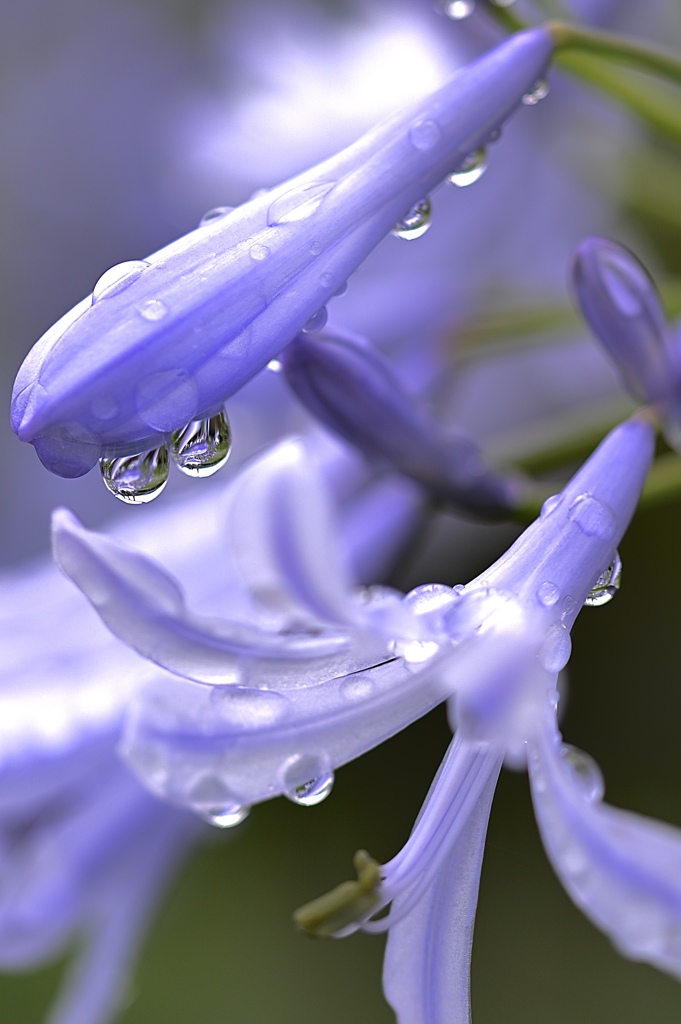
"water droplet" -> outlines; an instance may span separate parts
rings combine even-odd
[[[284,695],[274,690],[229,685],[213,687],[210,694],[212,720],[219,719],[221,725],[229,725],[233,730],[256,729],[272,725],[285,715],[290,705]]]
[[[313,778],[289,791],[285,795],[295,803],[301,806],[309,807],[314,806],[320,803],[328,797],[332,790],[334,782],[334,777],[332,773],[314,778]]]
[[[622,572],[622,564],[618,551],[613,560],[605,570],[600,575],[585,599],[585,606],[596,607],[609,603],[620,588]]]
[[[145,260],[123,262],[109,269],[99,278],[94,287],[92,295],[93,303],[104,298],[109,298],[119,294],[126,289],[141,276],[144,271],[148,269],[151,264]]]
[[[568,510],[568,518],[572,521],[588,536],[593,536],[608,542],[613,538],[615,530],[615,519],[613,511],[605,504],[594,498],[590,494],[586,493],[577,497]]]
[[[562,605],[562,619],[569,618],[576,609],[577,603],[575,599],[571,595],[567,595],[564,599]]]
[[[190,476],[205,477],[212,475],[226,463],[231,449],[231,435],[228,419],[223,411],[209,418],[193,420],[182,429],[172,433],[170,453],[175,463],[181,471]]]
[[[476,5],[474,0],[445,0],[444,7],[444,13],[450,18],[454,20],[463,20],[473,14]]]
[[[411,240],[421,237],[428,229],[431,223],[431,206],[429,200],[426,198],[414,205],[401,220],[397,222],[392,231],[394,235],[400,238]]]
[[[269,226],[300,221],[307,219],[317,211],[326,195],[334,188],[334,182],[322,182],[320,183],[307,183],[299,186],[279,196],[273,202],[268,210],[267,219]]]
[[[551,627],[539,652],[539,659],[544,668],[551,672],[560,672],[568,662],[571,652],[571,638],[568,630],[563,623],[557,623]]]
[[[428,119],[423,119],[418,121],[410,128],[409,137],[412,144],[419,151],[427,151],[433,148],[440,139],[442,134],[440,126],[435,121]]]
[[[252,259],[259,262],[264,260],[269,256],[270,252],[269,248],[265,245],[260,243],[255,243],[250,247],[249,254]]]
[[[314,806],[327,798],[333,788],[334,776],[329,764],[327,756],[304,755],[295,755],[289,759],[284,767],[282,775],[284,794],[287,798],[302,806]]]
[[[562,495],[556,494],[547,498],[543,504],[540,513],[540,518],[545,518],[551,514],[558,506],[562,499]]]
[[[242,822],[248,815],[250,808],[240,804],[233,796],[225,782],[217,775],[210,772],[203,772],[193,780],[186,792],[186,798],[189,805],[197,814],[212,825],[221,828],[231,828]]]
[[[485,148],[481,147],[468,154],[459,166],[446,177],[448,182],[458,187],[465,187],[478,181],[485,171],[487,167],[487,153]]]
[[[219,206],[221,207],[212,208],[204,214],[199,223],[199,227],[209,224],[222,219],[232,212],[236,208],[229,206]]]
[[[413,640],[407,641],[395,641],[392,646],[394,652],[397,657],[401,658],[409,665],[418,665],[428,660],[438,653],[441,645],[435,641]]]
[[[424,584],[413,589],[405,595],[404,602],[415,615],[427,615],[437,612],[441,612],[450,608],[458,596],[451,587],[443,584]]]
[[[489,134],[488,139],[488,143],[494,143],[498,141],[501,137],[502,133],[501,128],[496,128]]]
[[[550,581],[545,581],[538,587],[537,596],[541,604],[547,607],[551,607],[557,603],[560,597],[560,589],[556,584]]]
[[[158,496],[165,487],[168,476],[168,449],[163,446],[140,454],[112,459],[100,458],[100,469],[105,485],[114,496],[127,503],[134,504],[146,503]]]
[[[279,359],[271,359],[268,363],[266,368],[272,372],[279,373],[283,370],[283,365]]]
[[[138,311],[144,319],[153,322],[158,321],[164,318],[169,312],[168,306],[162,301],[155,299],[150,299],[138,306]]]
[[[372,693],[374,688],[372,682],[364,675],[360,675],[354,676],[350,676],[341,683],[339,688],[339,692],[342,697],[350,701],[356,701],[368,698]]]
[[[523,95],[521,100],[524,105],[533,106],[545,99],[549,92],[549,85],[547,81],[541,78],[534,86],[531,91]]]
[[[347,293],[348,289],[348,281],[344,281],[338,288],[334,293],[334,297],[341,297]]]
[[[576,747],[565,743],[560,750],[561,757],[569,766],[574,779],[578,782],[580,788],[588,801],[592,802],[602,799],[604,792],[604,781],[600,768],[594,759],[588,754]]]
[[[306,333],[313,333],[322,330],[326,324],[328,319],[328,312],[326,307],[322,307],[308,320],[302,329]]]
[[[323,245],[321,241],[315,238],[310,245],[310,251],[311,255],[316,256],[320,254],[323,249]]]
[[[109,394],[95,398],[91,403],[90,408],[92,415],[98,419],[105,421],[112,419],[118,413],[118,404]]]

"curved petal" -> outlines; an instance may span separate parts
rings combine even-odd
[[[643,960],[681,978],[681,831],[664,824],[602,803],[602,780],[596,764],[587,755],[566,746],[548,714],[543,731],[530,745],[528,760],[535,811],[545,849],[560,879],[572,899],[595,924],[608,935],[620,952],[634,960]]]

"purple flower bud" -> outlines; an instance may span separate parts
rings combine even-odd
[[[405,392],[387,360],[376,350],[347,336],[325,334],[312,337],[301,334],[282,353],[281,360],[287,379],[297,396],[311,413],[361,451],[370,459],[410,477],[426,488],[436,499],[444,500],[460,511],[482,518],[505,518],[513,506],[515,482],[487,468],[475,442],[463,433],[444,433],[411,396]]]
[[[224,401],[270,361],[323,307],[383,237],[497,131],[544,72],[553,47],[549,32],[539,29],[518,34],[460,72],[447,85],[408,110],[385,121],[343,152],[235,209],[205,218],[199,228],[144,260],[123,263],[102,275],[92,294],[57,323],[33,348],[16,378],[12,406],[12,427],[21,439],[33,443],[43,464],[58,475],[73,477],[85,474],[97,461],[159,450],[189,422],[213,418]],[[163,485],[164,475],[144,481],[145,498]]]
[[[679,362],[671,343],[669,328],[654,283],[643,266],[629,250],[618,244],[603,238],[589,237],[582,242],[575,255],[573,277],[577,297],[584,317],[616,365],[628,394],[640,401],[667,403],[679,380]]]

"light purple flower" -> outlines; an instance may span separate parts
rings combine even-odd
[[[212,211],[195,231],[145,260],[124,263],[104,274],[93,292],[41,338],[25,361],[15,385],[11,423],[20,437],[34,444],[44,465],[61,476],[80,476],[101,459],[141,456],[134,467],[109,466],[104,474],[144,475],[144,495],[159,490],[166,477],[168,436],[192,423],[218,416],[222,402],[268,363],[302,328],[321,325],[325,304],[381,239],[397,224],[406,235],[419,233],[426,215],[425,196],[489,140],[544,71],[553,47],[548,32],[538,29],[517,35],[458,74],[448,85],[403,113],[384,122],[345,151],[233,210]]]

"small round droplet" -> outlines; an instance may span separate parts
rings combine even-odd
[[[223,411],[211,417],[194,420],[189,423],[181,430],[174,432],[171,436],[171,445],[170,452],[174,462],[182,472],[190,476],[205,477],[212,475],[226,463],[231,449],[231,434],[228,419]]]
[[[348,289],[348,282],[346,281],[340,285],[334,293],[334,297],[341,297],[347,293]]]
[[[576,524],[586,536],[593,536],[605,541],[609,541],[613,538],[615,530],[615,519],[613,511],[605,504],[596,499],[589,494],[585,493],[577,497],[568,510],[568,518]]]
[[[358,674],[346,678],[340,685],[339,692],[342,697],[353,702],[368,698],[372,693],[374,688],[370,679],[365,674]]]
[[[316,256],[322,252],[323,248],[323,243],[318,239],[316,239],[311,242],[310,247],[310,251],[311,255]]]
[[[250,808],[240,804],[232,795],[226,783],[217,775],[210,772],[203,772],[192,781],[186,793],[186,798],[189,805],[202,819],[219,828],[231,828],[241,823],[248,816]]]
[[[570,658],[571,650],[571,640],[569,631],[563,623],[557,623],[551,627],[539,652],[539,660],[546,670],[550,672],[559,672],[564,668]]]
[[[541,78],[534,86],[531,91],[522,96],[522,103],[527,106],[533,106],[545,99],[549,92],[549,85],[547,81]]]
[[[138,311],[143,318],[151,322],[159,321],[165,317],[169,311],[168,306],[163,302],[157,299],[150,299],[138,306]]]
[[[434,641],[414,640],[407,641],[396,641],[393,645],[393,650],[396,656],[403,659],[409,665],[420,665],[436,655],[440,648],[440,644]]]
[[[537,594],[539,602],[546,607],[550,607],[556,604],[560,597],[560,589],[556,584],[550,581],[544,581],[538,589]]]
[[[604,792],[604,781],[600,768],[594,759],[588,754],[576,747],[565,743],[560,750],[561,757],[569,766],[574,779],[578,782],[584,796],[590,803],[602,799]]]
[[[440,126],[434,120],[428,119],[423,119],[413,124],[409,131],[409,137],[412,144],[417,150],[425,152],[431,149],[437,144],[441,137],[442,133]]]
[[[487,154],[485,148],[481,147],[468,154],[458,167],[447,176],[446,180],[450,183],[458,187],[465,187],[474,183],[480,179],[487,167]]]
[[[110,298],[122,292],[137,280],[151,265],[145,260],[123,262],[109,269],[99,278],[94,287],[92,295],[93,303],[105,298]]]
[[[566,595],[562,603],[562,619],[570,618],[577,608],[577,601],[570,595]]]
[[[100,458],[100,469],[103,480],[109,491],[120,500],[130,504],[142,504],[150,501],[161,493],[167,482],[169,466],[167,448],[163,446],[140,454],[112,459]]]
[[[328,312],[326,307],[322,307],[308,320],[302,329],[306,333],[314,333],[323,329],[327,322],[328,318]]]
[[[310,217],[318,210],[326,196],[334,187],[335,182],[318,182],[316,183],[306,183],[288,191],[276,198],[269,208],[267,218],[269,226],[302,221]]]
[[[199,227],[202,227],[208,224],[211,224],[219,220],[221,220],[233,211],[236,207],[224,206],[220,206],[211,209],[204,214],[199,223]]]
[[[232,828],[244,821],[248,816],[251,808],[233,803],[229,803],[226,807],[220,808],[215,808],[199,812],[200,816],[209,823],[216,827],[223,828]]]
[[[445,0],[444,7],[444,13],[450,18],[454,20],[463,20],[470,16],[475,11],[475,0]]]
[[[283,364],[280,360],[275,358],[271,360],[267,363],[267,369],[272,372],[278,373],[282,372],[283,368]]]
[[[301,806],[309,807],[317,805],[326,799],[332,791],[334,780],[334,774],[330,773],[309,780],[299,785],[285,794],[291,801]]]
[[[426,198],[414,205],[401,220],[397,222],[392,231],[394,235],[400,238],[410,240],[421,237],[429,229],[431,222],[431,206],[429,200]]]
[[[596,607],[609,603],[620,588],[622,572],[622,562],[617,551],[614,559],[599,577],[591,589],[585,600],[585,606]]]
[[[562,499],[562,495],[557,494],[549,497],[543,503],[540,513],[540,518],[544,519],[552,513],[559,505]]]
[[[265,245],[260,243],[255,243],[250,247],[249,254],[252,259],[258,262],[265,260],[269,256],[270,252],[269,248]]]

